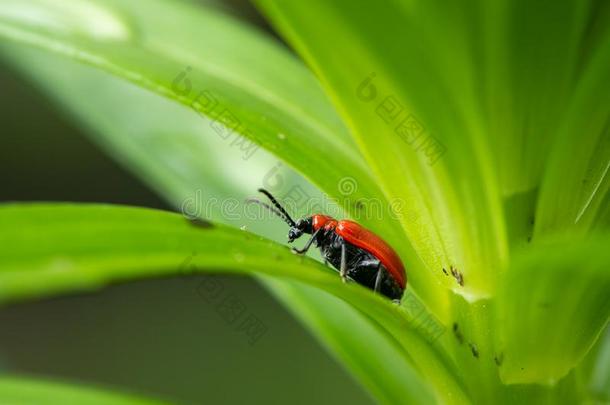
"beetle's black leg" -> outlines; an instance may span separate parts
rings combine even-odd
[[[311,246],[315,239],[317,235],[322,228],[319,228],[319,229],[315,231],[302,249],[292,248],[292,252],[299,254],[303,254],[307,252]]]
[[[380,292],[382,278],[384,267],[383,267],[380,262],[377,267],[377,273],[374,287],[374,291],[378,293]]]
[[[341,244],[341,252],[340,271],[340,275],[343,282],[347,282],[347,275],[346,254],[346,246],[344,240]]]

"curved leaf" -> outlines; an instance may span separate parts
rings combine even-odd
[[[587,365],[588,367],[585,384],[590,396],[596,400],[610,402],[610,327],[602,334],[595,348],[587,357],[591,357]]]
[[[297,289],[294,285],[278,284],[272,279],[266,279],[265,283],[274,286],[273,290],[279,299],[287,299],[291,307],[296,308],[295,315],[308,325],[324,344],[333,349],[331,353],[340,358],[367,387],[378,402],[390,404],[404,403],[415,404],[427,404],[434,403],[433,391],[410,366],[410,362],[404,357],[398,344],[392,339],[386,339],[381,329],[375,325],[375,321],[349,309],[347,304],[330,295],[309,287],[303,286]],[[371,378],[370,373],[380,374],[383,378]],[[359,354],[374,351],[374,356],[364,356]]]
[[[35,405],[61,405],[68,404],[91,405],[155,405],[170,404],[165,402],[142,399],[132,395],[120,394],[94,388],[87,388],[80,385],[76,386],[62,383],[29,378],[9,376],[0,376],[0,401],[4,404]]]
[[[23,1],[11,0],[0,3],[0,36],[20,45],[30,45],[98,68],[179,102],[211,120],[200,125],[211,125],[216,133],[242,149],[250,146],[238,134],[271,151],[305,175],[342,206],[352,216],[365,209],[378,209],[385,198],[347,134],[345,128],[326,99],[314,77],[299,62],[277,43],[257,31],[216,12],[186,3],[163,0],[127,2],[115,0],[69,0],[61,4],[48,0]],[[387,214],[379,221],[363,216],[362,222],[384,235],[402,250],[400,226]],[[357,186],[347,199],[339,188],[346,177],[357,179]],[[388,212],[387,204],[382,204],[384,212]]]
[[[295,256],[286,247],[243,231],[201,220],[191,222],[180,215],[153,210],[102,205],[34,204],[30,205],[7,205],[0,209],[0,302],[98,288],[108,283],[140,278],[208,271],[264,274],[280,278],[300,281],[328,292],[346,301],[380,324],[399,344],[425,378],[442,389],[438,394],[446,401],[461,403],[466,400],[459,384],[452,373],[451,367],[439,353],[439,348],[417,330],[418,326],[406,310],[354,283],[345,284],[325,266],[311,259]]]
[[[460,1],[439,3],[396,1],[367,2],[359,0],[346,8],[342,2],[316,1],[312,2],[260,0],[256,1],[270,19],[316,72],[352,131],[357,142],[388,196],[405,202],[406,209],[417,214],[417,219],[402,217],[402,225],[425,266],[413,269],[411,279],[416,290],[425,292],[425,300],[441,308],[448,306],[447,287],[471,299],[487,297],[493,292],[494,281],[508,255],[500,196],[477,92],[471,52],[468,42],[470,23]],[[441,269],[454,267],[463,275],[464,285],[446,277]]]
[[[490,127],[489,133],[499,174],[503,195],[508,197],[536,189],[546,168],[548,153],[564,120],[581,63],[584,39],[591,17],[596,14],[593,1],[569,0],[558,3],[551,0],[501,0],[492,2],[480,1],[481,9],[485,11],[481,16],[481,25],[484,29],[479,38],[473,38],[473,44],[482,43],[487,57],[482,65],[481,88],[485,95]]]
[[[296,175],[280,165],[266,152],[260,151],[244,162],[242,152],[215,134],[208,125],[201,125],[201,118],[156,95],[99,71],[38,52],[13,51],[9,53],[15,62],[72,116],[89,128],[89,135],[113,157],[135,172],[175,206],[188,214],[208,218],[237,227],[244,227],[283,243],[286,231],[285,224],[274,218],[262,217],[247,210],[240,204],[259,185],[270,188],[282,198],[291,194],[291,190],[302,190],[313,200],[320,201],[322,197],[319,192],[303,183]],[[334,348],[348,365],[375,367],[366,373],[355,372],[364,384],[377,394],[384,387],[382,398],[410,397],[411,392],[423,392],[427,388],[413,389],[418,384],[425,387],[426,383],[414,378],[410,359],[387,359],[383,356],[395,344],[385,331],[378,331],[366,324],[354,308],[336,299],[327,299],[323,307],[318,300],[312,300],[312,293],[299,285],[286,281],[276,280],[272,283],[264,283],[298,314],[305,310],[308,315],[305,320],[314,334],[325,339],[323,343]],[[361,328],[368,330],[366,339],[380,342],[363,353],[357,345],[347,346],[341,343],[355,338]],[[401,386],[390,384],[384,373],[379,373],[377,362],[386,366],[392,365],[394,377],[404,382]],[[343,328],[335,328],[330,320],[337,313],[342,313]],[[423,315],[424,306],[420,303],[417,314]],[[289,298],[280,293],[286,289],[291,291]],[[239,167],[239,176],[229,175]],[[224,172],[228,176],[217,176]],[[316,321],[311,321],[315,313]]]
[[[517,255],[505,277],[497,299],[496,350],[504,359],[499,370],[503,381],[510,384],[523,383],[551,384],[567,375],[589,350],[610,319],[610,236],[599,235],[580,241],[548,241],[537,244]]]
[[[535,236],[561,232],[584,233],[598,222],[598,212],[602,212],[608,207],[603,205],[610,189],[610,97],[607,92],[599,90],[610,78],[610,29],[608,34],[586,68],[578,84],[564,122],[559,131],[549,157],[549,163],[544,174],[536,215]]]
[[[201,220],[190,220],[180,215],[155,210],[105,205],[79,205],[67,204],[7,204],[0,209],[0,255],[2,262],[0,273],[0,302],[18,299],[47,296],[65,291],[96,289],[112,281],[127,280],[138,277],[152,277],[184,271],[185,261],[196,267],[211,268],[228,272],[242,272],[246,269],[280,277],[291,277],[319,287],[326,286],[330,292],[347,290],[328,268],[313,260],[295,256],[285,247],[246,232]]]

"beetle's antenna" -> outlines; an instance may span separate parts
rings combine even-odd
[[[284,216],[284,214],[277,209],[270,205],[255,198],[250,198],[245,200],[246,203],[255,203],[262,206],[266,208],[274,214],[282,219],[290,225],[292,225],[291,224],[288,219]]]
[[[257,190],[267,196],[276,208],[282,213],[285,220],[288,224],[294,227],[296,224],[295,222],[290,216],[287,212],[273,196],[271,193],[264,189],[261,188]]]

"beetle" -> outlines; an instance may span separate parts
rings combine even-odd
[[[290,227],[288,233],[288,243],[292,243],[304,234],[312,235],[302,249],[292,248],[293,253],[303,255],[314,245],[319,248],[325,264],[330,263],[340,274],[343,281],[350,279],[379,293],[395,301],[399,302],[405,290],[407,279],[403,263],[396,252],[381,238],[371,231],[351,220],[337,220],[328,215],[316,214],[294,221],[288,213],[269,191],[261,188],[257,190],[266,196],[272,203],[273,207],[257,199],[249,199],[248,202],[260,204],[285,221]]]

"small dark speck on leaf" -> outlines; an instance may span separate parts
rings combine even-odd
[[[499,367],[500,366],[502,365],[503,359],[503,353],[499,353],[501,354],[495,356],[494,359],[495,364]]]
[[[476,358],[480,357],[479,356],[479,353],[477,347],[474,343],[469,343],[470,348],[473,356]]]
[[[199,218],[193,217],[192,218],[188,218],[188,221],[193,225],[197,227],[206,229],[215,227],[214,226],[211,222]]]
[[[530,243],[532,239],[532,236],[528,236],[527,238],[527,242]]]
[[[534,225],[535,221],[535,219],[536,218],[532,217],[530,219],[530,225]]]
[[[362,210],[364,207],[364,203],[362,201],[358,200],[357,202],[356,200],[355,206],[358,210]]]
[[[453,267],[454,266],[450,266],[450,270],[452,275],[456,280],[459,285],[463,287],[464,285],[464,280],[463,275],[458,269]]]
[[[457,323],[453,323],[453,331],[456,338],[459,343],[459,344],[463,344],[464,339],[462,334]]]
[[[443,273],[447,276],[449,275],[445,268],[442,268]]]

